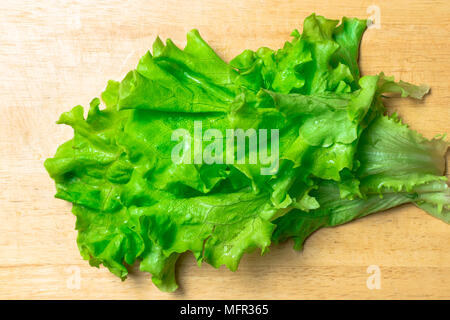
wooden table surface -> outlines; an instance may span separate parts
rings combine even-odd
[[[380,28],[367,30],[362,44],[361,61],[363,74],[385,73],[415,83],[428,83],[433,91],[423,103],[397,99],[389,103],[391,110],[397,110],[406,122],[429,138],[444,131],[450,133],[449,94],[450,44],[450,7],[447,1],[374,0],[352,1],[348,0],[332,1],[303,0],[299,1],[182,1],[10,1],[2,0],[0,4],[0,241],[0,298],[15,299],[129,298],[146,299],[209,298],[226,299],[253,298],[258,299],[371,298],[450,298],[450,226],[409,205],[371,216],[344,226],[319,231],[308,240],[304,252],[295,252],[290,241],[274,248],[262,258],[256,253],[244,256],[238,271],[233,273],[223,268],[217,270],[207,265],[197,268],[192,255],[184,255],[177,266],[180,290],[171,294],[159,292],[152,284],[148,275],[134,270],[124,283],[103,268],[92,268],[80,257],[76,244],[75,219],[67,202],[53,198],[55,189],[43,166],[43,161],[54,153],[58,145],[72,136],[72,129],[54,124],[60,113],[78,104],[85,105],[103,90],[108,79],[120,80],[136,63],[151,45],[156,36],[169,37],[182,47],[185,43],[185,34],[192,28],[198,28],[201,34],[224,59],[228,60],[245,48],[255,49],[261,46],[280,47],[295,27],[300,29],[304,18],[313,12],[332,18],[351,16],[367,18],[378,8],[380,13]],[[371,264],[380,270],[380,289],[369,289],[367,283]]]

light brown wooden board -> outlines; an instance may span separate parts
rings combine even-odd
[[[233,273],[223,268],[217,270],[205,264],[199,269],[191,255],[183,256],[178,265],[179,290],[172,294],[159,292],[151,283],[148,273],[133,272],[124,283],[104,269],[91,268],[80,256],[76,244],[75,222],[68,203],[53,198],[54,186],[43,167],[43,161],[54,153],[58,145],[72,136],[71,128],[54,124],[59,114],[78,104],[85,105],[103,90],[108,79],[120,80],[136,63],[151,45],[156,36],[169,37],[182,47],[185,43],[185,32],[195,27],[219,54],[227,61],[245,48],[255,49],[261,46],[280,47],[295,27],[301,29],[302,20],[313,11],[333,19],[345,16],[370,17],[367,8],[371,5],[379,6],[381,15],[381,28],[368,30],[362,43],[361,62],[363,74],[375,74],[381,71],[413,83],[427,83],[433,88],[425,103],[396,99],[389,103],[390,109],[399,113],[406,122],[429,138],[443,132],[449,132],[449,82],[448,73],[450,66],[450,9],[447,1],[348,1],[166,1],[87,1],[0,1],[0,24],[0,298],[54,298],[58,299],[83,298],[199,298],[260,298],[264,299],[335,298],[450,298],[450,226],[409,205],[371,216],[344,226],[319,231],[309,239],[303,252],[293,251],[291,241],[274,248],[262,258],[257,252],[244,256],[238,271]],[[366,285],[368,265],[378,265],[381,271],[381,289],[369,290]],[[73,270],[80,270],[81,288],[70,289]]]

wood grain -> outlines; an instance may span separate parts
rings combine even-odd
[[[43,160],[55,153],[56,146],[72,136],[70,128],[54,124],[58,115],[77,104],[85,105],[102,91],[108,79],[121,79],[151,45],[156,35],[172,38],[180,46],[185,45],[185,32],[195,27],[226,61],[247,47],[254,49],[260,46],[280,47],[295,27],[300,29],[303,19],[313,12],[332,18],[347,16],[368,17],[367,8],[374,3],[381,9],[381,29],[368,29],[362,44],[361,65],[364,74],[384,73],[415,83],[428,83],[432,88],[432,93],[423,103],[396,99],[389,104],[413,129],[419,129],[427,138],[449,130],[449,82],[447,73],[450,68],[450,7],[446,1],[352,1],[348,0],[334,1],[263,1],[90,1],[1,1],[0,26],[0,154],[0,298],[10,299],[133,298],[143,299],[214,298],[310,299],[315,298],[408,298],[450,299],[450,227],[412,206],[404,206],[339,227],[319,231],[309,239],[303,252],[294,252],[290,242],[272,248],[270,253],[262,257],[257,253],[245,256],[236,274],[224,269],[217,270],[207,265],[197,268],[191,255],[184,255],[178,265],[178,276],[181,288],[174,294],[161,293],[151,283],[148,275],[134,270],[127,281],[122,282],[105,269],[93,269],[80,256],[76,246],[75,218],[70,214],[70,204],[53,198],[54,187],[43,167]],[[368,265],[379,265],[382,275],[381,290],[369,290],[366,285]],[[73,270],[79,270],[81,278],[80,288],[70,289]]]

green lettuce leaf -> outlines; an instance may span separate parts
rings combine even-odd
[[[383,75],[361,76],[358,64],[359,46],[367,21],[357,19],[329,20],[313,14],[305,19],[302,34],[295,29],[290,40],[279,51],[264,47],[254,51],[246,50],[226,64],[194,30],[188,32],[186,48],[180,49],[169,39],[164,43],[157,37],[152,49],[141,58],[136,68],[128,73],[121,82],[110,80],[101,96],[106,108],[101,107],[99,98],[93,99],[86,117],[80,105],[62,114],[58,122],[74,128],[74,137],[60,146],[53,157],[43,163],[56,185],[56,197],[72,203],[78,232],[78,246],[82,256],[93,266],[103,265],[121,279],[125,279],[130,265],[139,263],[141,270],[151,273],[153,282],[160,290],[172,292],[178,287],[175,278],[176,262],[182,253],[191,252],[200,264],[206,262],[217,268],[223,265],[235,271],[244,253],[259,249],[265,254],[271,243],[294,237],[298,249],[311,233],[319,228],[338,225],[366,215],[401,204],[410,202],[449,223],[449,192],[443,172],[448,144],[441,138],[429,141],[399,122],[396,116],[385,118],[383,100],[393,92],[420,100],[430,89],[426,86],[416,86]],[[241,144],[235,147],[234,138]]]

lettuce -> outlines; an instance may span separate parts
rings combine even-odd
[[[290,40],[279,51],[263,47],[255,51],[245,50],[229,63],[224,62],[200,36],[196,29],[188,33],[186,48],[180,49],[169,39],[164,43],[157,37],[152,49],[141,58],[135,70],[130,71],[121,82],[110,81],[101,95],[105,108],[98,97],[92,100],[86,118],[82,105],[60,115],[58,122],[74,128],[74,137],[60,146],[54,156],[45,161],[45,167],[56,185],[56,197],[71,202],[77,220],[78,244],[82,257],[98,268],[102,264],[122,280],[126,278],[129,266],[139,261],[141,270],[151,273],[153,283],[162,291],[175,291],[175,268],[177,259],[183,252],[191,252],[200,266],[204,261],[217,268],[223,265],[234,271],[244,253],[259,249],[265,254],[271,244],[293,237],[298,250],[311,233],[320,228],[334,226],[405,203],[413,203],[437,218],[449,223],[450,195],[443,172],[448,145],[444,137],[428,140],[401,123],[396,115],[387,116],[383,101],[387,94],[398,93],[403,97],[421,99],[430,89],[426,86],[415,86],[383,75],[361,76],[358,64],[359,43],[366,26],[366,20],[344,18],[341,23],[312,14],[304,21],[302,34],[295,29]]]

